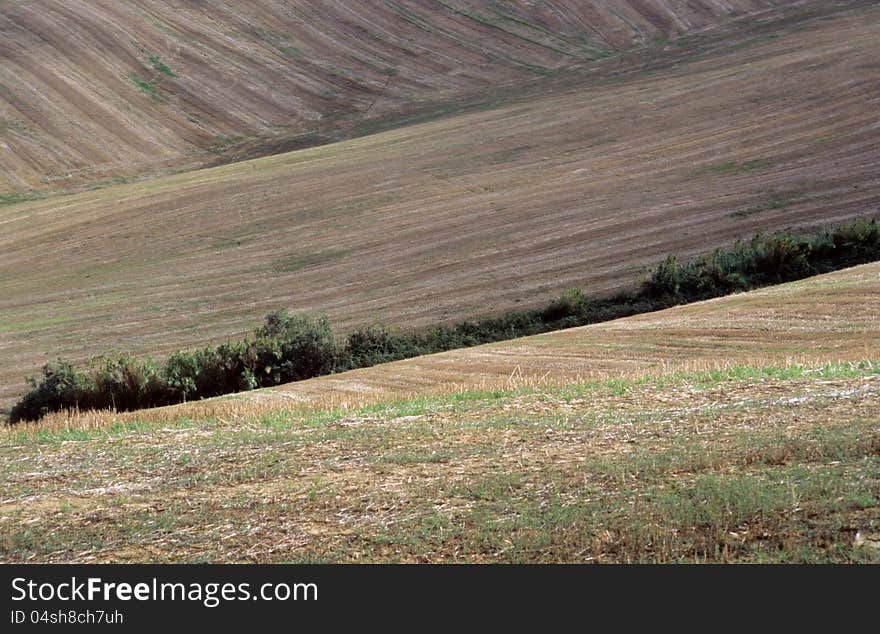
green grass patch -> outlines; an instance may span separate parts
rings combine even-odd
[[[443,463],[448,462],[453,458],[455,454],[449,451],[431,452],[397,452],[385,454],[379,458],[379,462],[401,465],[436,463]]]
[[[14,205],[26,202],[36,201],[44,199],[46,195],[36,192],[4,192],[0,194],[0,207]]]
[[[166,77],[177,77],[176,73],[169,68],[158,56],[150,54],[148,57],[149,64],[155,71]]]
[[[334,249],[310,253],[302,253],[292,254],[276,260],[272,266],[272,270],[278,273],[293,273],[308,269],[340,259],[346,256],[349,252],[348,250]]]
[[[136,88],[144,94],[154,99],[159,100],[159,96],[156,90],[155,84],[151,81],[143,79],[136,75],[129,75],[129,79]]]
[[[734,174],[759,170],[764,170],[772,166],[773,162],[769,159],[756,159],[742,162],[729,161],[704,167],[693,172],[692,175],[696,176],[706,174]]]
[[[58,316],[60,317],[47,317],[40,319],[36,319],[14,322],[7,322],[0,325],[0,333],[11,333],[25,331],[37,331],[46,327],[65,323],[71,321],[71,317]]]
[[[744,218],[767,211],[784,209],[790,204],[798,201],[801,197],[799,193],[772,193],[767,200],[747,208],[735,211],[729,214],[730,217],[737,218]]]

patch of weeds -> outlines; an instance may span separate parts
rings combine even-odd
[[[0,195],[0,207],[15,205],[21,203],[35,201],[44,199],[46,195],[35,192],[2,192]]]
[[[790,204],[799,200],[801,196],[798,192],[790,193],[777,193],[773,192],[767,200],[747,208],[735,211],[727,215],[734,218],[744,218],[756,214],[771,210],[777,210],[784,209]]]
[[[158,56],[151,54],[147,57],[151,67],[160,74],[164,76],[173,78],[177,76]]]
[[[484,161],[489,164],[495,165],[510,162],[516,159],[524,152],[533,148],[531,146],[526,145],[485,154],[475,156],[474,160],[478,162]]]
[[[117,422],[105,427],[91,429],[73,428],[43,428],[37,427],[18,429],[7,437],[12,444],[59,444],[72,441],[84,441],[107,440],[131,434],[145,434],[156,430],[157,423],[145,421],[130,421],[128,422]],[[197,427],[201,429],[209,429],[217,425],[217,420],[213,418],[208,418],[197,421],[186,418],[164,421],[160,424],[164,429],[179,430],[181,431]]]
[[[731,51],[750,47],[759,44],[766,43],[782,36],[778,33],[771,33],[750,39],[748,39],[738,43],[730,45],[727,49]]]
[[[289,255],[278,259],[273,264],[272,269],[277,273],[292,273],[297,272],[317,266],[325,263],[340,259],[346,255],[350,251],[338,249],[330,249],[311,253],[301,253]]]
[[[684,478],[663,481],[645,491],[624,495],[602,523],[614,537],[605,554],[619,561],[742,561],[792,558],[796,551],[798,561],[827,561],[832,544],[837,550],[833,560],[848,561],[858,557],[849,535],[829,528],[841,524],[841,514],[877,506],[876,491],[879,464],[875,458],[839,465],[812,467],[796,465],[742,474],[702,474],[691,480]]]
[[[57,317],[48,317],[26,321],[8,322],[4,324],[0,324],[0,333],[9,333],[27,330],[33,332],[51,326],[66,323],[72,319],[68,316],[61,316]]]
[[[380,462],[401,465],[437,463],[442,463],[449,462],[455,455],[449,451],[433,451],[431,452],[398,452],[386,454],[378,458]]]
[[[659,385],[668,385],[670,381],[687,383],[702,388],[715,386],[725,382],[770,379],[780,379],[784,380],[808,378],[839,379],[875,376],[880,374],[880,361],[864,360],[857,362],[841,362],[810,366],[795,364],[784,366],[767,366],[763,367],[747,366],[732,366],[727,369],[689,373],[674,373],[657,379]]]
[[[729,161],[717,164],[706,166],[691,173],[692,176],[715,173],[720,174],[727,173],[732,174],[765,169],[773,165],[772,161],[768,159],[755,159],[743,162],[733,161]]]
[[[216,154],[220,154],[244,141],[245,137],[240,135],[236,136],[215,135],[213,144],[207,150]]]
[[[822,464],[858,460],[873,456],[880,456],[880,428],[875,421],[857,419],[835,424],[824,423],[808,429],[792,432],[768,431],[752,431],[729,434],[719,441],[713,440],[698,441],[692,438],[675,438],[670,446],[660,447],[653,445],[627,452],[623,461],[617,457],[592,459],[584,464],[584,469],[613,483],[628,486],[635,482],[643,484],[655,483],[677,475],[724,471],[731,468],[737,469],[786,466],[792,464]]]
[[[279,52],[285,57],[289,59],[296,59],[301,58],[303,54],[301,50],[295,46],[287,45],[278,48]]]
[[[800,435],[783,433],[765,434],[750,434],[737,440],[735,448],[729,458],[742,465],[760,464],[771,465],[783,465],[791,463],[820,463],[839,462],[872,455],[880,457],[880,428],[875,421],[858,420],[840,424],[817,426]]]
[[[119,176],[92,183],[84,188],[87,191],[91,191],[111,186],[128,183],[133,181],[135,177]]]
[[[427,396],[387,402],[366,406],[359,410],[358,415],[373,415],[384,419],[411,416],[419,416],[439,411],[463,413],[491,407],[518,394],[532,393],[533,389],[515,390],[502,390],[496,389],[456,392],[442,396]]]
[[[222,250],[234,247],[240,247],[245,240],[232,238],[218,237],[214,237],[209,247],[213,250]]]
[[[665,523],[683,527],[700,527],[711,530],[716,536],[747,521],[766,520],[770,515],[783,509],[796,506],[796,499],[787,482],[766,479],[751,475],[726,475],[706,474],[697,477],[693,483],[674,483],[668,491],[659,490],[651,498],[650,514],[662,519]]]
[[[495,502],[496,501],[509,501],[512,494],[525,485],[521,473],[513,472],[493,474],[457,487],[453,490],[453,495],[475,500]]]
[[[150,19],[149,22],[156,28],[167,35],[179,37],[179,33],[172,28],[154,19]]]
[[[160,100],[158,93],[157,93],[155,84],[151,81],[142,79],[141,77],[131,74],[129,78],[133,85],[146,95],[156,100]]]

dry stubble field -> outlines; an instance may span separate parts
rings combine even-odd
[[[0,559],[10,561],[83,562],[134,561],[170,562],[399,561],[412,562],[585,561],[880,561],[880,265],[872,264],[795,283],[612,322],[391,364],[232,398],[122,415],[90,415],[4,431],[0,440],[0,456],[6,466],[0,484]],[[366,393],[339,400],[339,387],[363,386]]]
[[[241,336],[273,308],[326,312],[341,330],[376,320],[407,327],[537,305],[572,285],[597,294],[635,282],[647,267],[670,253],[690,255],[766,229],[813,226],[877,212],[880,190],[877,109],[880,98],[880,11],[870,3],[856,2],[821,16],[802,14],[718,41],[704,33],[659,45],[648,64],[606,60],[597,72],[572,73],[548,82],[546,93],[483,109],[316,148],[172,176],[0,208],[0,403],[7,406],[26,389],[23,378],[57,355],[75,360],[111,351],[159,354]]]

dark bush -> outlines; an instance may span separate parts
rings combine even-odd
[[[155,365],[152,361],[141,361],[129,356],[121,356],[114,359],[103,359],[98,367],[93,372],[93,377],[90,382],[90,406],[96,408],[107,408],[125,411],[137,409],[149,406],[156,402],[161,380]]]
[[[808,240],[787,235],[775,235],[754,241],[755,263],[758,272],[754,284],[781,282],[787,280],[795,279],[808,275],[811,270],[808,259],[810,252],[810,245]]]
[[[329,373],[335,368],[337,353],[333,333],[328,321],[325,317],[313,318],[299,315],[293,316],[278,312],[268,315],[266,325],[257,331],[258,363],[256,370],[262,369],[266,376],[272,376],[270,384],[301,380]]]
[[[14,405],[10,413],[10,423],[36,420],[53,411],[79,408],[84,399],[89,381],[86,377],[69,362],[59,360],[45,365],[42,369],[43,377],[39,381],[33,378],[27,379],[31,389],[23,398]]]
[[[834,250],[832,254],[825,254],[825,258],[830,262],[838,264],[854,264],[872,260],[877,258],[880,251],[880,226],[875,219],[858,219],[853,222],[838,226],[830,231],[830,240]]]
[[[338,369],[354,369],[405,358],[418,354],[431,347],[424,344],[419,344],[414,337],[392,333],[387,327],[375,325],[370,327],[356,330],[350,333],[342,350],[338,362]]]
[[[655,269],[651,273],[647,279],[643,284],[642,291],[646,297],[659,299],[678,297],[680,287],[679,278],[680,272],[680,268],[674,255],[670,255]]]
[[[545,322],[552,322],[584,314],[589,309],[590,299],[579,289],[567,289],[556,299],[551,301],[548,305],[542,312],[541,316]]]

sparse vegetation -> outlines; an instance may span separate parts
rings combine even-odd
[[[412,332],[398,332],[379,325],[352,331],[342,344],[336,345],[328,320],[272,312],[251,339],[196,351],[174,353],[161,364],[128,356],[98,360],[85,372],[62,360],[45,365],[41,381],[30,379],[32,389],[11,409],[11,423],[38,419],[50,412],[68,409],[114,409],[126,411],[164,405],[284,383],[405,358],[509,339],[646,312],[684,303],[797,279],[880,258],[880,227],[875,220],[860,219],[807,237],[781,233],[752,239],[681,264],[671,255],[652,272],[640,289],[605,298],[592,298],[578,290],[568,290],[544,308]]]
[[[790,204],[797,201],[800,196],[796,193],[777,193],[775,192],[770,194],[767,200],[747,208],[738,210],[730,213],[730,217],[743,218],[766,211],[784,209]]]
[[[765,169],[772,166],[772,161],[765,159],[753,159],[741,162],[735,161],[728,161],[707,166],[694,172],[693,175],[700,175],[710,173],[725,173],[734,174],[738,173]]]
[[[0,207],[9,205],[13,205],[26,202],[44,199],[45,195],[35,192],[4,192],[0,194]]]
[[[157,56],[153,54],[149,54],[147,59],[150,67],[156,74],[150,79],[146,79],[134,74],[129,75],[130,81],[143,93],[156,100],[162,100],[156,88],[167,78],[173,78],[177,77],[173,70],[169,67]]]
[[[175,73],[164,63],[161,60],[158,56],[151,54],[148,58],[150,65],[153,69],[162,75],[168,77],[177,77],[176,73]]]
[[[804,366],[736,367],[726,371],[571,384],[554,388],[479,391],[388,403],[361,409],[300,414],[289,410],[228,421],[171,418],[156,425],[140,422],[90,429],[8,429],[0,448],[7,465],[2,478],[5,530],[0,541],[0,560],[195,562],[292,562],[880,562],[880,429],[876,420],[878,364],[868,362]]]
[[[155,99],[159,98],[154,82],[142,79],[142,78],[136,75],[130,75],[129,78],[134,85],[136,87],[143,93]]]
[[[189,352],[176,352],[161,363],[148,359],[139,359],[126,355],[115,358],[95,359],[88,368],[81,370],[62,360],[45,365],[41,381],[31,380],[32,390],[11,409],[11,422],[37,419],[49,412],[67,409],[110,409],[125,411],[165,405],[309,378],[330,372],[335,368],[337,351],[329,325],[324,319],[313,319],[276,312],[267,316],[265,324],[256,331],[252,339]]]

